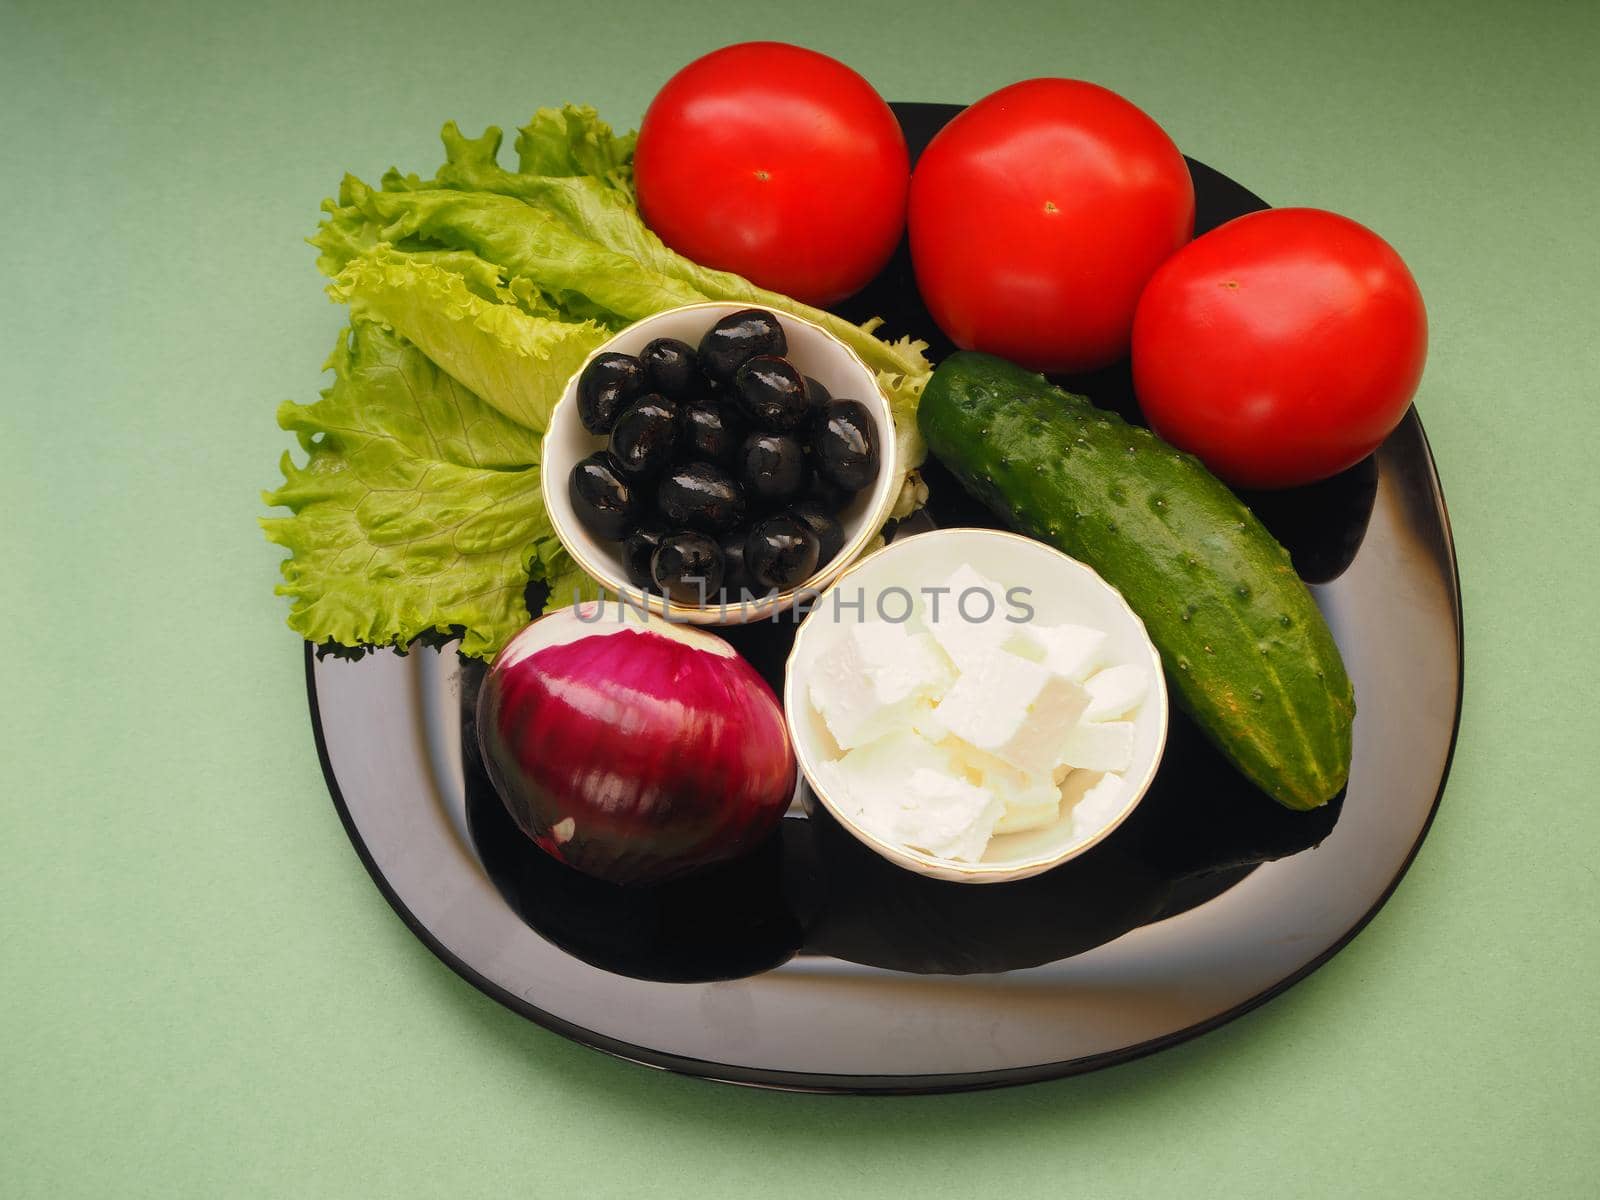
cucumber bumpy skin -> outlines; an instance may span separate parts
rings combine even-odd
[[[972,494],[1019,532],[1046,542],[1090,565],[1120,591],[1148,628],[1179,702],[1232,763],[1266,793],[1289,809],[1308,810],[1328,802],[1345,785],[1350,767],[1354,692],[1329,628],[1285,551],[1243,503],[1193,456],[1006,361],[965,351],[945,359],[925,387],[918,420],[929,446]]]

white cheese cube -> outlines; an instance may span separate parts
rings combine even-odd
[[[1085,771],[1075,771],[1068,778],[1062,790],[1062,802],[1071,819],[1073,840],[1085,839],[1099,833],[1118,815],[1126,799],[1128,786],[1122,776],[1112,773],[1101,774]]]
[[[1125,771],[1132,762],[1134,735],[1133,722],[1120,721],[1106,722],[1082,721],[1070,731],[1062,748],[1059,763],[1064,766],[1092,771]]]
[[[1124,664],[1102,670],[1089,677],[1086,684],[1090,700],[1083,716],[1086,721],[1101,721],[1124,716],[1141,703],[1149,688],[1149,674],[1144,668],[1131,664]]]
[[[925,768],[914,772],[907,783],[895,826],[900,841],[909,846],[940,857],[964,861],[977,861],[982,858],[1003,810],[1001,802],[991,793],[966,781]]]
[[[1081,683],[1099,664],[1100,652],[1106,639],[1104,631],[1080,625],[1070,624],[1050,627],[1028,624],[1018,627],[1005,648],[1040,663],[1056,673]]]
[[[946,691],[953,679],[953,669],[930,635],[910,632],[903,623],[867,622],[849,626],[816,660],[809,686],[809,697],[841,749],[849,750],[912,724],[914,712],[925,710]]]
[[[960,777],[960,769],[948,748],[935,745],[911,732],[900,732],[849,752],[836,762],[824,764],[818,773],[832,800],[858,824],[888,842],[908,846],[942,857],[972,861],[981,858],[1004,806],[992,793]]]
[[[923,700],[914,710],[911,720],[911,730],[930,742],[943,742],[950,734],[937,712],[936,703]]]
[[[825,764],[822,773],[831,793],[836,782],[855,799],[857,795],[880,791],[893,791],[897,785],[902,785],[917,768],[924,767],[959,775],[960,769],[949,749],[932,743],[912,732],[903,730],[848,752],[838,760]]]
[[[951,746],[957,760],[969,781],[991,792],[1002,802],[1004,810],[994,829],[996,835],[1037,829],[1053,824],[1059,816],[1060,790],[1052,777],[1029,775],[990,755],[959,742],[951,742]]]
[[[1005,806],[993,832],[998,835],[1027,832],[1047,828],[1057,823],[1060,817],[1060,793],[1052,786],[1047,798],[1038,799],[1030,803],[1014,803]]]
[[[933,711],[951,735],[1033,776],[1049,776],[1055,767],[1067,735],[1083,713],[1090,697],[1083,687],[1013,654],[998,651],[966,668]]]
[[[985,783],[1002,800],[1004,810],[993,831],[997,834],[1022,832],[1043,828],[1055,823],[1060,815],[1060,790],[1050,777],[1037,777],[1014,773],[1008,779],[995,775],[985,777]]]
[[[966,671],[999,649],[1018,627],[1005,619],[1007,611],[1004,589],[964,563],[940,585],[937,593],[925,589],[921,604],[922,623],[959,670]],[[987,592],[987,599],[980,595],[966,595],[971,592]]]

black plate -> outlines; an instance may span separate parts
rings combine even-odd
[[[750,860],[664,888],[627,892],[580,877],[546,858],[513,828],[481,773],[470,716],[482,665],[462,662],[452,649],[306,659],[312,715],[327,782],[354,844],[384,894],[425,945],[476,987],[540,1024],[623,1058],[717,1079],[784,1088],[886,1092],[958,1089],[1037,1080],[1120,1062],[1209,1030],[1283,990],[1335,954],[1388,899],[1425,835],[1443,787],[1457,728],[1462,678],[1459,588],[1445,507],[1423,431],[1413,411],[1372,459],[1317,488],[1248,498],[1290,549],[1335,632],[1357,691],[1355,757],[1347,796],[1317,813],[1292,814],[1267,801],[1222,761],[1178,712],[1159,779],[1130,821],[1091,853],[1046,875],[1016,884],[978,887],[924,880],[881,861],[823,816],[793,811],[775,838]],[[886,316],[891,333],[934,334],[903,251],[848,311]],[[1220,174],[1192,161],[1201,231],[1265,204]],[[765,624],[731,632],[732,641],[777,685],[793,627]],[[929,516],[939,525],[994,524],[935,463]],[[914,154],[958,109],[950,105],[896,105]],[[1125,365],[1073,383],[1109,406],[1132,411]]]

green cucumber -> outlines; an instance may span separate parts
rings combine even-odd
[[[1119,590],[1142,620],[1160,652],[1175,698],[1238,769],[1282,805],[1299,811],[1319,807],[1339,792],[1348,778],[1354,710],[1353,689],[1329,628],[1284,550],[1242,502],[1191,455],[1006,361],[979,353],[956,353],[939,365],[921,397],[918,422],[931,450],[976,497],[1014,528],[1086,562]]]

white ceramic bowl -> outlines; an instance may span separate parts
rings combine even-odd
[[[846,542],[838,554],[798,587],[745,604],[686,606],[639,590],[629,582],[622,559],[621,544],[593,536],[576,518],[567,485],[573,465],[596,450],[605,449],[606,437],[591,435],[578,418],[576,394],[582,367],[572,376],[554,410],[542,445],[542,495],[560,542],[582,569],[611,592],[648,606],[651,612],[699,624],[738,624],[766,618],[791,607],[802,593],[821,591],[852,563],[882,528],[896,498],[898,468],[892,415],[873,373],[849,347],[816,324],[774,310],[788,340],[788,358],[802,374],[819,380],[835,398],[860,400],[873,419],[880,448],[880,470],[875,484],[862,492],[838,515],[845,531]],[[706,302],[667,310],[634,323],[597,348],[582,366],[603,352],[636,354],[657,337],[675,338],[696,347],[706,331],[721,318],[753,306],[744,304]]]
[[[965,883],[1005,882],[1030,877],[1073,859],[1103,839],[1132,813],[1154,779],[1168,734],[1168,697],[1159,656],[1141,621],[1118,592],[1088,566],[1044,544],[1014,534],[984,529],[957,528],[926,532],[900,538],[851,567],[819,600],[800,628],[787,665],[784,705],[798,762],[815,796],[844,827],[883,857],[925,876]],[[847,624],[864,619],[854,602],[860,593],[867,619],[876,619],[877,597],[890,588],[905,588],[915,597],[919,588],[938,586],[963,562],[1005,588],[1027,587],[1035,620],[1044,625],[1083,624],[1107,631],[1102,665],[1137,664],[1150,672],[1151,687],[1131,718],[1135,726],[1133,760],[1124,776],[1129,788],[1122,809],[1099,829],[1075,836],[1068,802],[1055,824],[1038,830],[994,836],[981,860],[971,863],[943,859],[884,840],[858,825],[819,782],[818,766],[838,758],[841,752],[809,699],[809,668]],[[887,611],[898,616],[905,602],[891,596]],[[850,602],[836,606],[830,598],[834,591]]]

